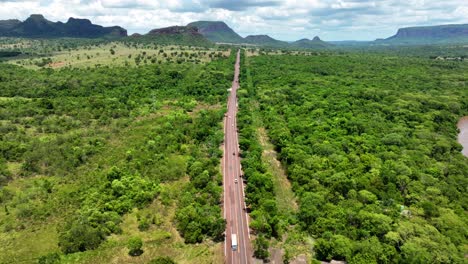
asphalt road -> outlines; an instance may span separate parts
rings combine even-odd
[[[235,68],[235,73],[228,101],[228,107],[226,116],[224,122],[224,131],[225,135],[224,146],[223,169],[224,193],[224,214],[226,221],[226,238],[224,247],[225,253],[225,263],[231,263],[235,264],[242,263],[252,263],[252,249],[250,240],[249,223],[244,196],[244,186],[241,176],[241,166],[240,161],[237,128],[236,118],[237,110],[237,97],[236,93],[239,86],[240,52],[238,50]],[[238,246],[237,250],[232,250],[232,234],[236,234]]]

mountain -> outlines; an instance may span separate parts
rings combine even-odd
[[[0,20],[0,32],[8,30],[10,30],[16,26],[21,23],[21,21],[16,19],[11,19],[9,20]]]
[[[91,23],[91,21],[87,19],[82,19],[70,18],[65,25],[66,32],[73,37],[101,37],[105,36],[114,37],[123,37],[127,36],[127,31],[119,26],[107,27],[103,27],[99,25],[95,25]]]
[[[0,21],[0,36],[17,37],[31,37],[36,38],[59,37],[93,38],[106,37],[123,37],[127,36],[127,31],[119,26],[109,27],[105,27],[98,25],[92,24],[90,20],[86,19],[82,19],[70,18],[66,23],[58,22],[53,22],[46,19],[41,15],[36,14],[31,16],[22,22],[18,20],[6,20]]]
[[[468,24],[454,24],[450,25],[427,26],[421,27],[414,27],[400,28],[395,35],[383,40],[375,40],[379,42],[394,44],[428,44],[447,43],[464,42],[468,42]]]
[[[244,39],[222,21],[197,21],[188,24],[187,26],[192,27],[196,27],[200,33],[208,39],[214,42],[231,43],[242,43]]]
[[[245,43],[272,47],[284,47],[288,46],[288,43],[284,41],[280,41],[270,37],[271,36],[265,35],[250,35],[246,37],[245,37],[243,42]]]
[[[156,29],[151,30],[147,35],[155,35],[168,34],[172,35],[177,34],[185,34],[197,36],[203,36],[203,35],[199,33],[196,27],[184,26],[173,26],[169,27]]]
[[[243,38],[223,22],[221,21],[197,21],[188,24],[189,27],[196,27],[201,34],[211,41],[221,43],[231,43],[242,44],[242,43],[273,47],[281,48],[285,47],[300,48],[325,48],[333,45],[325,42],[316,37],[312,40],[304,39],[291,43],[274,39],[267,35],[250,35],[245,38]]]
[[[195,27],[187,26],[173,26],[164,28],[154,29],[145,34],[146,35],[134,34],[128,38],[131,41],[146,42],[150,42],[162,44],[168,44],[194,46],[211,46],[214,44],[197,31],[199,30]]]
[[[307,49],[309,48],[313,49],[320,48],[327,48],[333,46],[332,44],[323,41],[317,36],[316,36],[311,40],[306,38],[290,43],[290,46],[296,48],[303,48]]]

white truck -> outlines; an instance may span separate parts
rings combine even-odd
[[[232,244],[231,247],[233,251],[237,251],[238,246],[237,242],[237,238],[236,234],[232,234],[231,239]]]

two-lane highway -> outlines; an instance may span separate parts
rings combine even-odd
[[[235,73],[228,101],[228,107],[224,123],[224,131],[225,135],[224,146],[223,169],[224,193],[224,213],[226,221],[226,237],[224,249],[225,251],[225,262],[235,264],[252,263],[252,255],[250,239],[248,216],[244,196],[244,185],[241,176],[241,170],[236,119],[237,109],[237,97],[236,93],[239,86],[240,56],[240,51],[238,51],[235,66]],[[237,240],[235,244],[233,249],[233,240]],[[232,239],[234,235],[237,239]]]

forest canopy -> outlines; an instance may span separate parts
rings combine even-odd
[[[314,247],[315,257],[320,260],[345,260],[350,263],[464,263],[468,236],[467,205],[468,167],[467,158],[461,155],[461,146],[456,142],[458,118],[468,114],[468,64],[456,62],[439,62],[423,59],[374,55],[330,54],[317,56],[299,56],[287,55],[247,57],[249,64],[243,72],[244,78],[241,107],[247,107],[243,102],[257,102],[260,115],[299,200],[299,211],[296,216],[301,229],[315,239]],[[247,178],[256,178],[264,172],[261,165],[245,172]],[[244,145],[251,146],[254,139],[244,132]],[[255,149],[247,148],[245,152],[248,158]]]

